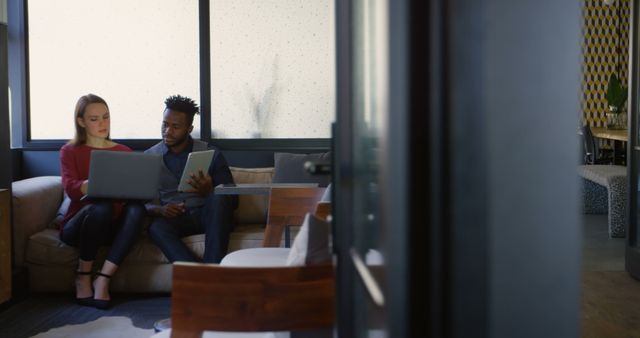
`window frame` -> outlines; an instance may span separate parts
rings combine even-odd
[[[68,140],[46,139],[32,140],[30,128],[29,56],[28,18],[27,14],[28,0],[7,0],[9,40],[9,83],[11,90],[11,139],[13,149],[58,150]],[[211,139],[211,96],[210,31],[210,5],[208,0],[198,0],[199,34],[200,53],[199,57],[200,89],[200,139],[218,147],[222,149],[237,150],[307,150],[311,149],[326,150],[331,147],[331,138],[280,138],[242,139]],[[118,139],[114,140],[137,150],[144,149],[158,142],[161,137],[149,139]]]

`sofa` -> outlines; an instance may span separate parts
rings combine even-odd
[[[71,291],[78,259],[77,250],[60,241],[57,220],[64,214],[65,200],[60,176],[41,176],[17,181],[12,184],[13,204],[13,221],[14,265],[27,267],[29,288],[32,292],[56,292]],[[172,266],[163,254],[144,232],[120,267],[111,284],[111,292],[171,292]],[[268,196],[260,195],[240,195],[239,206],[234,213],[234,229],[230,237],[229,252],[245,248],[261,247],[263,238],[268,206]],[[274,168],[243,168],[231,167],[231,171],[236,183],[271,183],[274,176]],[[186,237],[182,239],[195,254],[202,256],[204,249],[204,234]],[[101,266],[108,248],[103,247],[99,251],[96,266]]]

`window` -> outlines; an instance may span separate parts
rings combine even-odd
[[[161,117],[165,98],[174,94],[187,95],[199,102],[200,96],[199,81],[198,0],[29,0],[27,9],[28,17],[30,120],[31,139],[70,139],[74,134],[73,112],[77,98],[87,93],[94,93],[104,98],[109,105],[112,117],[111,138],[124,139],[159,138]],[[194,136],[199,137],[199,118],[194,123]]]
[[[335,116],[335,61],[334,0],[315,0],[311,1],[289,0],[215,0],[211,2],[210,15],[211,73],[211,135],[216,138],[330,138],[330,125]]]

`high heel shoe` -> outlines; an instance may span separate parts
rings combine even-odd
[[[76,303],[83,306],[93,306],[93,293],[91,296],[87,297],[77,297],[76,295],[75,299]],[[76,271],[76,275],[90,275],[93,273],[90,271],[84,272],[82,271]]]
[[[96,299],[92,297],[92,306],[98,309],[100,309],[104,310],[110,308],[111,305],[110,300],[108,300]],[[97,275],[100,276],[110,279],[112,275],[103,274],[105,273],[98,272]]]

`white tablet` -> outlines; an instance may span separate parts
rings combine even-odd
[[[215,150],[207,150],[205,151],[191,152],[188,156],[187,162],[183,171],[178,188],[178,191],[184,191],[189,190],[194,188],[186,182],[191,178],[191,175],[197,175],[200,169],[206,174],[208,170],[212,160]]]

